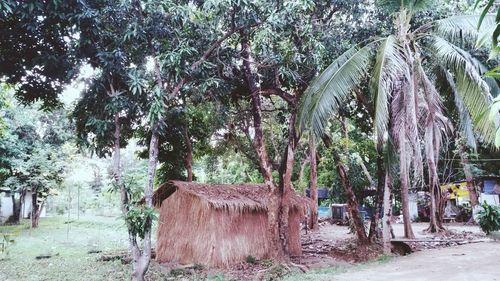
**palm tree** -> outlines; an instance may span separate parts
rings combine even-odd
[[[438,158],[442,138],[451,127],[450,123],[443,113],[440,94],[436,87],[437,83],[447,84],[452,91],[463,118],[460,128],[465,130],[467,122],[473,124],[476,132],[486,143],[493,143],[495,130],[498,125],[498,116],[493,122],[488,118],[484,118],[484,112],[491,103],[492,98],[488,84],[481,78],[477,63],[469,54],[453,42],[470,41],[482,37],[480,33],[494,23],[494,16],[488,15],[484,18],[482,29],[478,32],[476,28],[478,16],[456,16],[439,20],[417,27],[412,26],[411,21],[415,13],[429,7],[435,1],[423,0],[383,0],[381,4],[395,11],[395,33],[384,38],[377,38],[352,47],[340,56],[312,82],[303,97],[298,124],[301,130],[311,128],[318,135],[322,135],[330,117],[352,93],[368,74],[370,78],[370,91],[374,104],[374,132],[378,144],[396,149],[399,154],[399,163],[405,237],[410,238],[414,237],[411,227],[408,206],[408,197],[411,181],[415,186],[424,182],[424,159],[427,165],[427,181],[431,195],[431,207],[432,213],[429,231],[434,232],[442,230],[441,219],[443,208],[443,202],[437,174]]]

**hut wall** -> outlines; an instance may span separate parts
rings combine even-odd
[[[262,211],[246,210],[242,212],[214,209],[205,201],[194,195],[179,190],[163,201],[160,211],[160,220],[158,228],[157,251],[157,261],[162,262],[177,262],[182,264],[193,263],[199,263],[214,267],[226,266],[243,261],[247,255],[251,255],[257,258],[263,258],[267,253],[267,214]]]

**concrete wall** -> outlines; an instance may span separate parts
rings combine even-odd
[[[490,205],[500,205],[500,199],[498,194],[489,194],[481,193],[480,196],[479,201],[481,204],[485,202],[486,202]]]
[[[5,219],[11,216],[12,214],[12,200],[10,196],[11,195],[6,196],[6,193],[0,193],[0,217]]]
[[[409,193],[409,210],[410,218],[411,220],[415,220],[418,216],[418,206],[417,193]]]

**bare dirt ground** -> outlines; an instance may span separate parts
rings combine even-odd
[[[358,270],[335,275],[334,280],[368,280],[372,281],[381,280],[407,280],[418,281],[422,280],[457,281],[481,280],[485,281],[496,280],[500,280],[500,243],[492,242],[484,242],[450,247],[438,249],[433,249],[417,252],[407,256],[396,258],[384,264],[374,264]],[[332,276],[325,276],[325,279],[318,280],[332,280]]]
[[[325,269],[337,271],[325,274],[325,279],[320,275],[319,280],[337,280],[337,275],[346,270],[349,272],[355,268],[363,270],[354,274],[362,272],[367,275],[351,276],[347,273],[341,280],[371,280],[365,277],[377,277],[379,267],[386,272],[388,277],[373,280],[436,280],[425,275],[423,279],[401,279],[401,277],[407,276],[420,277],[411,271],[419,269],[425,271],[427,267],[432,266],[434,271],[452,273],[456,271],[462,274],[459,269],[467,268],[468,259],[476,259],[475,263],[484,265],[484,269],[477,269],[487,275],[477,275],[486,279],[469,278],[452,280],[492,280],[488,265],[496,264],[495,270],[500,271],[500,243],[481,243],[467,244],[478,240],[488,240],[478,227],[473,225],[463,225],[462,223],[446,224],[448,231],[446,236],[437,236],[424,232],[429,223],[412,223],[414,233],[417,239],[435,240],[461,240],[468,245],[454,247],[458,242],[422,242],[408,243],[415,252],[408,256],[392,258],[388,266],[383,263],[371,261],[379,260],[382,250],[380,245],[361,246],[356,243],[356,239],[347,226],[333,225],[326,221],[320,224],[320,230],[315,232],[302,232],[302,244],[303,252],[302,256],[292,258],[292,262],[308,272],[304,275],[298,275],[290,280],[317,280],[309,278],[309,272],[321,271]],[[197,274],[206,277],[222,275],[229,280],[280,280],[288,271],[276,268],[270,259],[250,263],[244,261],[224,270],[202,270]],[[402,238],[404,235],[403,224],[392,224],[396,238]],[[164,272],[169,272],[174,267],[163,264]],[[472,268],[473,272],[477,272],[475,264]],[[484,262],[483,257],[490,260]],[[364,262],[370,262],[365,267]],[[483,255],[484,250],[489,254]],[[270,279],[268,275],[275,276]],[[436,256],[433,262],[432,256]],[[411,264],[416,263],[417,267]],[[407,257],[411,257],[409,262]],[[492,252],[491,247],[495,248]],[[295,268],[295,272],[299,269]]]
[[[343,262],[351,263],[364,262],[377,257],[381,251],[378,245],[374,245],[367,247],[361,247],[356,244],[355,236],[349,232],[348,226],[342,226],[334,225],[324,222],[321,226],[319,232],[311,232],[302,235],[303,256],[294,261],[310,268],[320,268],[337,265]],[[446,236],[442,235],[434,235],[424,231],[428,227],[428,223],[413,223],[412,226],[416,239],[423,239],[441,241],[445,242],[423,242],[408,243],[413,251],[452,246],[462,244],[456,240],[462,240],[466,242],[486,238],[477,225],[463,225],[462,223],[446,224],[447,231]],[[392,224],[396,238],[402,238],[404,234],[403,224]]]

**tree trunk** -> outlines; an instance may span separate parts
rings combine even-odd
[[[383,231],[382,235],[383,241],[383,248],[384,254],[391,254],[391,242],[390,244],[392,228],[391,226],[392,210],[391,198],[392,186],[392,179],[389,173],[390,173],[389,169],[386,169],[384,178],[385,178],[383,186],[383,209],[384,213],[383,220],[383,227],[382,225]]]
[[[377,146],[377,185],[375,199],[374,213],[372,215],[371,221],[370,225],[369,236],[370,241],[373,241],[377,238],[379,238],[380,228],[379,224],[380,220],[380,215],[382,211],[382,207],[385,197],[385,186],[387,185],[386,180],[386,169],[384,161],[383,148],[383,144],[379,143]]]
[[[152,221],[149,216],[146,220],[144,228],[145,236],[144,234],[142,254],[139,250],[134,252],[133,253],[133,271],[132,278],[136,281],[143,281],[151,260],[151,231]],[[153,208],[153,190],[159,146],[159,138],[158,127],[155,125],[152,129],[152,134],[149,146],[148,174],[147,181],[144,191],[145,199],[145,206],[148,208]],[[136,242],[134,238],[134,242]]]
[[[442,224],[443,214],[443,198],[438,179],[436,163],[433,148],[427,150],[428,157],[427,158],[429,183],[430,195],[431,199],[430,206],[430,224],[427,231],[432,233],[439,232],[445,230]]]
[[[315,230],[319,230],[318,217],[318,201],[317,178],[317,170],[316,149],[316,145],[314,135],[315,134],[311,132],[309,136],[310,161],[310,183],[309,187],[310,191],[310,197],[313,202],[313,205],[311,211],[310,225],[310,229]]]
[[[12,208],[13,214],[9,217],[8,222],[9,223],[14,224],[18,224],[20,221],[20,207],[21,203],[20,201],[18,205],[16,202],[15,198],[15,194],[12,190],[11,192]]]
[[[470,163],[466,155],[466,153],[464,145],[460,145],[459,152],[464,172],[470,199],[471,205],[473,209],[479,202],[473,178],[473,174],[471,168]]]
[[[268,186],[270,193],[268,204],[268,225],[269,245],[270,253],[274,254],[273,258],[280,259],[285,259],[285,253],[280,241],[279,220],[281,205],[281,201],[279,189],[274,183],[270,164],[263,137],[261,104],[260,95],[260,87],[257,82],[255,73],[252,67],[253,60],[251,54],[250,44],[245,33],[241,31],[241,55],[243,66],[244,75],[250,92],[253,118],[254,132],[253,147],[256,153],[259,164],[259,168],[265,183]]]
[[[298,137],[295,128],[296,114],[295,109],[293,107],[289,122],[288,135],[288,142],[284,157],[280,166],[280,189],[281,203],[279,217],[279,225],[281,244],[284,253],[287,257],[289,253],[289,224],[288,226],[289,217],[290,199],[293,187],[292,186],[292,180],[294,161],[295,150],[298,142]]]
[[[333,156],[336,166],[337,171],[347,200],[348,209],[351,221],[357,236],[358,240],[360,244],[368,244],[369,242],[367,235],[365,230],[364,223],[360,216],[359,206],[350,181],[348,177],[347,171],[345,167],[342,163],[340,157],[338,153],[335,149],[332,149]]]
[[[185,139],[186,145],[186,151],[185,164],[187,172],[187,181],[192,183],[193,179],[192,162],[193,156],[193,152],[191,140],[189,136],[189,133],[188,128],[186,125],[184,132]]]
[[[302,161],[300,168],[299,175],[297,182],[302,186],[302,182],[303,182],[305,168],[310,162],[310,157],[311,156],[307,157]]]
[[[411,239],[415,238],[412,229],[411,223],[411,219],[409,213],[409,176],[408,161],[406,153],[406,142],[404,133],[400,133],[400,138],[399,142],[400,150],[400,171],[401,193],[401,199],[402,211],[404,227],[404,234],[405,238]]]
[[[293,172],[294,152],[293,144],[289,143],[286,149],[286,154],[282,163],[281,173],[279,193],[280,201],[279,214],[278,218],[279,222],[279,234],[281,245],[282,250],[284,255],[288,257],[289,251],[289,227],[288,223],[289,219],[290,198],[292,189],[291,177]]]
[[[37,228],[39,223],[39,217],[41,212],[39,210],[39,206],[37,202],[38,198],[38,194],[37,194],[36,190],[32,190],[32,206],[31,223],[31,227],[33,228]]]

